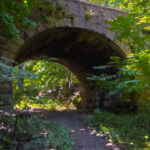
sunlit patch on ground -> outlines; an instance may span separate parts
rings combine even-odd
[[[55,105],[53,103],[51,104],[34,104],[26,103],[23,101],[21,101],[20,104],[16,104],[14,107],[14,109],[20,109],[20,110],[25,108],[31,110],[39,109],[48,110],[55,110],[59,111],[68,110],[76,110],[77,108],[72,104],[70,104],[66,106],[65,104],[63,105],[57,105],[59,104]]]

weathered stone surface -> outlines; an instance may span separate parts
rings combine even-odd
[[[10,87],[12,87],[10,83],[6,83],[1,85],[0,86],[0,94],[7,94],[12,93],[12,88]]]
[[[123,50],[121,51],[125,54],[129,54],[129,50],[128,46],[121,43],[115,41],[115,37],[116,35],[108,30],[107,29],[108,25],[103,22],[106,20],[112,20],[118,16],[121,15],[126,15],[127,13],[123,11],[116,9],[102,6],[85,2],[78,0],[64,0],[63,6],[67,12],[67,15],[63,17],[65,18],[60,19],[60,20],[47,14],[44,14],[49,18],[50,22],[43,22],[42,18],[40,14],[40,10],[34,10],[36,11],[31,14],[31,20],[36,21],[37,23],[37,27],[35,30],[30,28],[27,29],[21,33],[22,38],[21,40],[17,42],[13,40],[10,40],[6,42],[3,46],[2,52],[4,57],[6,54],[8,58],[9,57],[4,51],[10,51],[10,53],[17,53],[23,43],[38,33],[44,31],[48,29],[63,27],[67,27],[76,28],[86,29],[90,31],[93,31],[102,35],[108,38],[113,41],[118,46]],[[92,10],[95,14],[88,20],[86,19],[86,15],[89,10]],[[72,19],[68,16],[72,15],[74,19]],[[48,0],[47,2],[51,2],[52,1]],[[0,41],[4,41],[1,38]],[[13,54],[9,55],[12,56],[12,55]]]
[[[65,12],[63,17],[58,19],[58,17],[50,15],[44,10],[37,9],[33,11],[30,17],[32,20],[37,22],[37,26],[36,29],[27,29],[21,33],[21,38],[20,42],[15,42],[14,40],[10,40],[3,45],[1,43],[0,56],[4,56],[9,58],[14,59],[21,63],[29,59],[31,59],[45,55],[51,57],[58,58],[58,63],[59,63],[67,67],[76,75],[79,80],[81,89],[82,101],[82,106],[86,108],[92,109],[98,105],[98,99],[100,99],[100,95],[93,84],[87,80],[88,76],[93,74],[95,75],[100,73],[99,71],[93,70],[93,66],[101,65],[105,65],[110,60],[110,56],[119,56],[123,58],[130,52],[128,46],[123,43],[116,42],[115,39],[116,35],[108,30],[107,29],[108,25],[103,22],[108,19],[112,20],[120,15],[127,15],[126,12],[111,8],[85,2],[77,0],[65,0],[62,4]],[[90,9],[95,13],[90,19],[86,19],[86,15]],[[113,73],[115,70],[109,70],[109,73]],[[57,0],[52,2],[56,5]],[[47,2],[51,2],[50,0],[47,0]]]
[[[12,85],[10,83],[6,83],[1,85],[0,86],[0,109],[6,106],[11,106],[13,102],[12,101]]]

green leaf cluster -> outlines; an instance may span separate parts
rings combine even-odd
[[[146,107],[142,108],[146,110],[141,110],[144,111],[149,111],[150,101],[149,95],[150,87],[150,70],[149,72],[150,64],[150,51],[148,50],[144,51],[137,54],[130,54],[126,59],[122,61],[119,57],[112,57],[112,62],[105,66],[95,67],[98,69],[104,71],[109,68],[116,68],[117,71],[116,74],[102,74],[99,76],[92,76],[91,75],[90,80],[94,80],[100,87],[102,90],[106,90],[106,88],[109,92],[107,93],[112,96],[119,97],[117,96],[121,94],[121,95],[122,102],[129,101],[130,101],[136,104],[136,105],[140,105],[138,109],[140,112],[140,107],[144,107],[143,106],[138,103],[139,99],[142,99],[143,103],[146,102]]]
[[[129,11],[125,15],[119,16],[113,20],[108,20],[104,22],[109,24],[109,30],[113,32],[117,35],[116,40],[117,40],[129,46],[131,54],[122,60],[118,57],[112,57],[110,62],[105,66],[101,66],[94,69],[102,70],[102,74],[98,76],[94,76],[90,77],[91,80],[95,80],[102,89],[108,89],[110,95],[116,95],[117,97],[121,94],[121,100],[133,101],[137,104],[139,100],[146,101],[147,109],[149,106],[149,100],[150,80],[149,78],[150,74],[149,69],[150,71],[150,50],[149,52],[150,46],[149,26],[150,20],[150,1],[142,0],[132,0],[134,1],[127,0],[123,1],[113,0],[106,1],[101,1],[100,4],[107,5],[111,7],[117,8]],[[117,70],[115,74],[111,74],[105,73],[107,69],[112,69]]]
[[[113,142],[118,143],[119,147],[119,148],[124,149],[132,150],[141,149],[150,149],[150,128],[149,124],[150,122],[149,117],[149,113],[139,114],[119,114],[121,115],[105,112],[100,112],[99,110],[95,110],[94,114],[89,119],[88,124],[90,128],[94,130],[96,134],[100,134],[101,136],[105,136],[109,142]]]
[[[33,1],[27,0],[21,0],[23,1],[15,0],[16,1],[10,0],[1,0],[0,3],[0,26],[1,30],[0,32],[0,36],[3,36],[9,38],[14,37],[15,39],[19,39],[20,37],[20,29],[18,28],[23,27],[30,26],[35,27],[35,23],[31,21],[31,20],[27,18],[31,12],[31,10],[36,1],[34,0]]]
[[[22,106],[22,101],[24,104],[25,107],[29,104],[37,104],[53,106],[61,105],[61,104],[65,105],[77,98],[74,94],[71,87],[75,85],[78,85],[78,81],[76,77],[65,67],[59,64],[58,64],[56,59],[49,59],[45,58],[41,60],[33,60],[26,62],[22,68],[22,69],[17,70],[20,72],[16,72],[15,76],[17,77],[16,80],[13,81],[13,96],[18,105]],[[23,71],[28,72],[32,75],[28,79],[27,77],[22,75],[19,79],[17,76],[21,73],[21,70],[25,70]]]
[[[34,60],[27,62],[25,66],[24,67],[25,70],[32,72],[32,73],[37,75],[33,82],[38,85],[42,88],[46,88],[44,89],[47,90],[51,88],[53,88],[57,86],[62,86],[68,82],[70,81],[73,82],[77,83],[78,82],[75,76],[65,67],[64,67],[61,65],[50,60]]]

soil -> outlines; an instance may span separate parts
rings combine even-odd
[[[88,114],[82,114],[75,111],[48,111],[50,112],[45,112],[45,117],[51,121],[52,121],[64,124],[67,128],[69,130],[72,132],[72,138],[74,142],[73,150],[122,150],[119,148],[117,148],[115,144],[109,143],[105,139],[105,137],[99,135],[98,137],[93,131],[92,131],[88,129],[87,124],[87,120],[89,116]]]

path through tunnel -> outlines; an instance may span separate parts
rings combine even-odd
[[[55,28],[43,31],[33,36],[33,37],[26,41],[24,45],[20,48],[16,57],[16,61],[21,63],[30,59],[39,58],[42,56],[46,56],[50,58],[57,58],[57,62],[65,66],[78,78],[80,86],[81,92],[82,101],[81,105],[82,109],[90,110],[94,108],[97,100],[100,100],[100,97],[95,97],[95,93],[97,90],[97,86],[92,84],[87,78],[90,75],[95,75],[101,73],[97,70],[93,70],[93,66],[106,65],[110,60],[110,56],[118,56],[123,58],[124,54],[122,50],[113,42],[105,36],[95,32],[84,29],[78,28],[61,27],[59,28]],[[112,72],[115,70],[110,70],[108,71]]]

